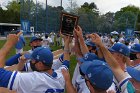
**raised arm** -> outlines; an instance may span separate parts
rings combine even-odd
[[[75,33],[74,32],[75,44],[74,48],[77,59],[78,58],[79,58],[83,57],[80,47],[80,45],[77,34]]]
[[[76,33],[79,39],[80,45],[81,50],[83,55],[89,52],[89,51],[85,43],[83,36],[82,30],[80,26],[78,26],[76,30],[75,28],[75,33]]]
[[[65,44],[64,49],[64,60],[70,61],[70,50],[69,46],[70,40],[70,36],[65,36],[64,39],[64,46]]]
[[[17,65],[17,69],[18,71],[22,71],[24,68],[25,64],[27,61],[27,60],[24,56],[23,54],[19,59],[19,63]]]
[[[18,33],[17,35],[15,34],[9,34],[9,37],[8,35],[7,40],[3,47],[1,48],[0,53],[0,68],[4,68],[6,60],[6,57],[11,49],[16,43],[18,40],[19,36],[21,33],[22,32]]]
[[[62,73],[64,77],[66,84],[66,89],[67,93],[76,93],[76,91],[73,86],[71,82],[70,75],[68,71],[64,69],[62,69]]]
[[[62,69],[63,76],[65,80],[66,84],[65,82],[66,86],[66,89],[67,93],[75,93],[75,90],[71,82],[70,76],[68,70],[64,69]],[[64,50],[64,61],[70,61],[70,53],[69,46],[71,39],[70,41],[70,36],[64,36],[64,45],[65,43]],[[63,64],[64,64],[64,63],[63,62]]]
[[[92,42],[96,43],[96,45],[98,45],[101,50],[106,61],[108,63],[112,70],[115,76],[118,81],[119,82],[125,78],[125,72],[122,70],[120,66],[116,60],[108,50],[109,49],[106,49],[102,42],[100,37],[96,34],[91,34],[90,37],[92,38]]]

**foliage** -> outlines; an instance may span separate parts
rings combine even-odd
[[[48,4],[47,9],[43,7],[46,6],[38,2],[37,3],[32,0],[25,0],[25,1],[20,3],[20,4],[14,1],[9,3],[7,6],[7,9],[9,10],[3,10],[0,6],[0,22],[11,23],[20,23],[20,17],[22,21],[23,20],[29,20],[30,22],[30,26],[31,26],[35,27],[35,31],[38,32],[45,32],[47,31],[48,33],[53,31],[54,32],[58,32],[60,27],[60,21],[61,11],[69,12],[73,14],[75,14],[79,16],[79,25],[83,28],[84,32],[88,33],[89,32],[96,32],[109,33],[114,30],[119,31],[123,31],[127,28],[133,28],[136,30],[140,30],[140,15],[140,9],[137,7],[130,5],[126,7],[124,7],[115,13],[108,12],[108,13],[100,15],[98,8],[94,2],[89,3],[85,2],[83,5],[79,6],[78,5],[76,1],[77,0],[69,0],[69,4],[67,9],[65,10],[64,9],[64,8],[60,6],[54,7],[49,5]],[[21,7],[21,11],[20,9]]]
[[[8,6],[7,4],[7,9],[9,10],[3,10],[0,6],[0,22],[3,23],[20,23],[20,5],[14,1],[13,2],[9,2]]]
[[[134,28],[135,30],[135,24],[137,21],[137,16],[140,12],[140,9],[137,7],[129,5],[129,6],[123,8],[119,11],[115,13],[115,15],[114,20],[115,18],[114,25],[114,29],[119,31],[123,31],[127,28]]]

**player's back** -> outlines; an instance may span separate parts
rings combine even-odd
[[[62,73],[61,75],[61,70],[59,70],[55,71],[52,75],[47,74],[49,73],[43,72],[37,72],[19,73],[17,74],[13,85],[13,89],[18,91],[16,92],[19,93],[63,93],[64,91],[65,82]]]

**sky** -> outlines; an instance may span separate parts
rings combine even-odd
[[[110,11],[113,12],[119,11],[122,7],[124,7],[128,5],[134,5],[140,8],[140,0],[76,0],[78,5],[80,6],[81,5],[85,2],[90,2],[88,3],[94,2],[97,6],[101,14],[105,14],[105,13]],[[54,6],[60,6],[60,1],[62,0],[48,0],[48,4]],[[0,5],[4,7],[7,3],[9,1],[13,1],[11,0],[0,0]],[[70,3],[69,5],[68,0],[63,0],[63,7],[67,8],[65,7],[70,6]],[[39,0],[37,1],[45,3],[46,0]]]

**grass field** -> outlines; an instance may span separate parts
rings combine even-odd
[[[70,62],[70,67],[69,71],[72,78],[73,73],[76,63],[76,61],[75,56],[71,56],[71,62],[70,60],[71,64]],[[30,48],[29,44],[30,38],[25,38],[26,40],[26,46],[24,47],[24,51],[30,50]],[[8,53],[7,59],[13,55],[15,54],[15,48],[13,47],[9,54]],[[61,48],[61,46],[59,46],[53,45],[55,46],[51,46],[51,47],[53,51],[57,50]],[[3,46],[6,41],[7,40],[0,40],[0,48]]]

